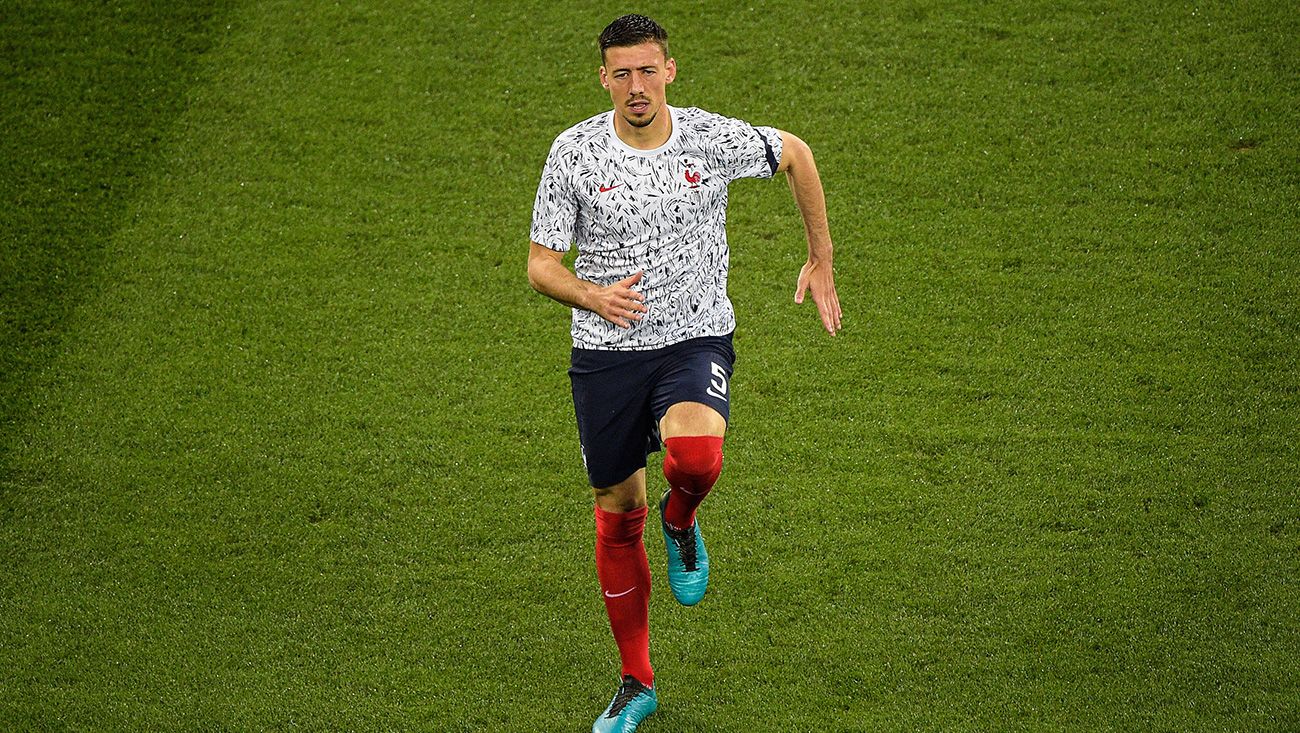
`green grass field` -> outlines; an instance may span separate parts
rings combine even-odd
[[[644,9],[668,27],[681,74],[668,99],[794,131],[814,147],[827,191],[846,330],[834,339],[791,296],[804,249],[799,217],[783,182],[742,181],[731,188],[732,295],[739,322],[733,420],[722,481],[701,512],[715,566],[709,597],[696,609],[677,608],[664,583],[662,542],[651,533],[652,639],[662,707],[642,731],[1300,731],[1300,17],[1289,3],[885,2],[860,5],[756,1],[748,4],[671,2]],[[598,3],[495,3],[14,0],[0,12],[0,310],[0,730],[298,730],[585,731],[613,693],[617,664],[592,566],[593,523],[569,400],[567,310],[530,291],[523,271],[534,187],[552,137],[609,104],[595,77],[595,34],[624,8]]]

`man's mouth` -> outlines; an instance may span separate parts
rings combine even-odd
[[[650,106],[650,102],[647,100],[634,100],[628,104],[628,109],[635,114],[641,114],[646,112]]]

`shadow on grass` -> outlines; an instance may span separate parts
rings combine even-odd
[[[8,472],[7,452],[33,406],[29,393],[44,365],[55,354],[69,314],[98,287],[106,246],[170,125],[184,109],[185,91],[195,81],[198,59],[212,46],[214,30],[227,12],[232,0],[199,0],[183,3],[137,0],[109,4],[67,0],[25,0],[9,4],[0,16],[0,221],[0,431],[0,476]]]

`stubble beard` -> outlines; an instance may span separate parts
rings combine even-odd
[[[633,127],[640,128],[647,127],[653,123],[657,116],[657,111],[656,113],[643,120],[638,120],[632,117],[624,115],[624,118],[627,123]]]
[[[625,121],[631,126],[637,128],[645,128],[652,124],[657,117],[659,109],[654,109],[653,113],[639,121],[630,110],[623,114]],[[640,96],[630,100],[634,102],[646,102],[650,108],[653,108],[653,102],[645,97]]]

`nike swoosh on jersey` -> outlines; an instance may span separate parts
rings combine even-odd
[[[608,192],[624,184],[616,184],[607,187],[602,185],[599,188],[600,193]]]

